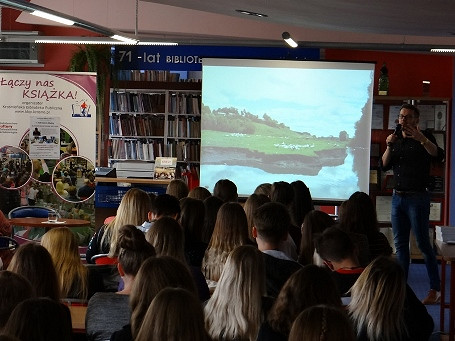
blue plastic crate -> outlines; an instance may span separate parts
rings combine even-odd
[[[148,193],[153,193],[157,195],[166,193],[166,188],[161,186],[143,186],[145,185],[137,186],[131,186],[127,187],[119,186],[103,186],[105,185],[98,186],[97,184],[95,192],[95,207],[104,208],[117,208],[119,205],[124,195],[129,189],[134,188],[138,188]]]

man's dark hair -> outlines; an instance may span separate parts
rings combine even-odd
[[[159,217],[164,216],[172,216],[176,214],[180,214],[180,205],[179,200],[175,197],[171,195],[167,194],[160,194],[152,201],[151,208],[152,213]]]
[[[287,208],[283,204],[276,202],[270,202],[262,205],[256,210],[253,216],[253,221],[259,237],[266,241],[272,243],[278,243],[285,239],[288,233],[291,220]]]
[[[405,109],[412,110],[414,112],[414,116],[417,118],[421,117],[420,116],[420,112],[419,109],[415,106],[411,104],[407,103],[406,103],[401,106],[400,110],[401,112],[401,109]]]
[[[325,260],[339,262],[345,259],[351,258],[355,253],[355,245],[347,233],[339,228],[339,224],[326,229],[316,240],[316,249],[321,258]]]
[[[238,200],[237,185],[236,187],[235,183],[230,180],[226,179],[221,179],[214,185],[213,195],[220,198],[224,202],[237,202]]]

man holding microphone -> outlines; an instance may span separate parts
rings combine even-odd
[[[418,126],[420,113],[416,106],[409,104],[403,104],[400,110],[399,123],[395,132],[386,137],[387,148],[381,159],[381,168],[385,171],[392,168],[394,175],[394,187],[392,200],[391,219],[398,261],[404,269],[407,278],[410,260],[409,246],[410,230],[414,232],[418,246],[423,255],[430,281],[430,290],[427,297],[421,301],[425,304],[437,304],[440,300],[440,279],[436,257],[433,247],[430,242],[429,233],[430,195],[428,191],[430,179],[429,173],[432,161],[442,161],[444,157],[444,151],[438,147],[434,136],[427,131],[421,131]]]

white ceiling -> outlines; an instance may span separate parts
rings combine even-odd
[[[143,36],[176,40],[182,43],[208,43],[254,45],[283,45],[281,37],[283,31],[289,31],[295,40],[316,45],[355,47],[364,44],[404,46],[427,45],[455,46],[455,0],[383,0],[379,1],[365,0],[246,0],[138,0],[138,13],[136,17],[136,0],[32,0],[33,3],[116,30],[135,34],[137,29],[138,36]],[[24,13],[19,16],[18,21],[29,23],[48,24],[50,23]],[[246,10],[266,14],[267,18],[258,18],[237,13],[235,9]]]

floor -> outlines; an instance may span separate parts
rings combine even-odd
[[[419,299],[425,298],[428,292],[429,288],[429,283],[428,276],[426,270],[425,264],[421,261],[414,261],[410,266],[409,272],[408,283],[414,291],[416,295]],[[440,305],[439,304],[435,305],[427,305],[427,310],[433,318],[435,327],[434,329],[435,333],[431,340],[448,340],[448,336],[443,334],[447,334],[449,329],[449,325],[448,310],[445,311],[444,328],[443,332],[440,329]],[[446,273],[446,301],[448,301],[449,293],[447,291],[450,286],[449,282],[450,274],[450,268],[451,267],[447,266]]]

